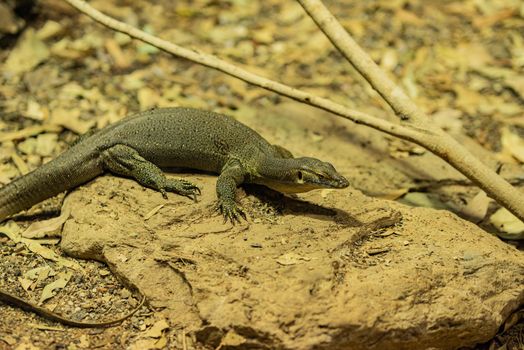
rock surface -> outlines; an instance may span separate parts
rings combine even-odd
[[[142,187],[131,180],[108,176],[101,177],[71,193],[66,204],[72,209],[72,218],[65,223],[61,245],[65,252],[76,257],[105,261],[121,279],[147,296],[148,302],[167,317],[173,327],[192,331],[201,343],[215,347],[221,343],[233,349],[263,348],[270,349],[451,349],[486,341],[494,335],[504,319],[524,302],[524,260],[520,251],[446,211],[408,207],[394,202],[368,198],[357,190],[317,191],[290,198],[255,187],[240,190],[239,199],[249,216],[249,221],[236,226],[226,225],[214,210],[214,176],[200,174],[183,176],[203,187],[203,195],[197,203],[171,193],[167,201],[158,193]]]

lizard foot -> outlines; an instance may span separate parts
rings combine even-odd
[[[167,196],[167,192],[172,192],[193,199],[196,203],[197,195],[201,195],[201,191],[199,187],[190,182],[183,179],[166,179],[166,182],[163,187],[160,191],[165,199]]]
[[[219,200],[217,208],[224,217],[224,223],[230,221],[234,225],[241,222],[241,218],[247,220],[246,214],[244,212],[241,207],[240,207],[233,201]]]

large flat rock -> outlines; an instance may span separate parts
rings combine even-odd
[[[235,339],[228,348],[315,349],[453,349],[489,340],[508,315],[524,303],[524,261],[522,253],[473,225],[446,211],[408,207],[389,201],[372,199],[355,190],[324,190],[303,194],[296,198],[285,197],[252,187],[240,191],[239,198],[249,216],[249,222],[234,226],[228,224],[214,211],[216,178],[208,175],[183,175],[204,188],[198,203],[173,194],[165,201],[159,193],[143,188],[134,181],[110,176],[101,177],[71,193],[66,200],[73,212],[63,231],[62,248],[72,256],[105,261],[121,279],[147,296],[149,303],[167,317],[172,327],[193,331],[199,341],[210,346],[216,346],[224,339]]]

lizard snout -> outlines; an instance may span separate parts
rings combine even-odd
[[[338,173],[334,180],[335,186],[335,188],[345,188],[349,186],[349,181],[343,176],[339,174]]]

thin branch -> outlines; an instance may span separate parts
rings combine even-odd
[[[320,1],[306,0],[298,0],[312,18],[333,43],[394,109],[400,119],[399,123],[393,123],[346,107],[331,101],[249,72],[209,54],[194,50],[187,49],[149,34],[103,14],[81,0],[64,0],[71,5],[98,22],[110,28],[152,45],[162,50],[172,54],[220,71],[249,83],[309,105],[314,106],[357,123],[365,125],[397,137],[419,144],[440,157],[462,173],[484,190],[487,194],[524,221],[524,203],[520,194],[507,182],[483,164],[454,139],[432,123],[401,90],[392,81],[384,80],[385,76],[367,54],[360,48]]]
[[[392,108],[400,119],[400,124],[429,132],[436,137],[428,137],[421,134],[417,136],[414,142],[424,147],[443,159],[484,190],[488,195],[515,215],[524,222],[524,195],[513,187],[499,175],[489,168],[452,137],[437,126],[416,105],[378,66],[355,41],[323,4],[321,0],[297,0],[333,44],[344,56],[384,99]]]
[[[356,70],[358,71],[395,111],[402,121],[424,122],[425,125],[427,119],[411,99],[405,94],[403,90],[392,81],[388,76],[355,41],[323,4],[321,0],[297,0],[307,13],[314,21],[332,43]]]
[[[204,53],[195,49],[188,49],[154,36],[108,16],[95,9],[83,0],[64,0],[68,3],[96,21],[116,31],[124,33],[132,37],[147,43],[169,53],[220,71],[249,83],[290,98],[325,110],[350,120],[358,124],[362,124],[401,138],[410,139],[414,138],[414,132],[408,128],[346,107],[329,100],[254,74],[222,60],[213,55]]]

